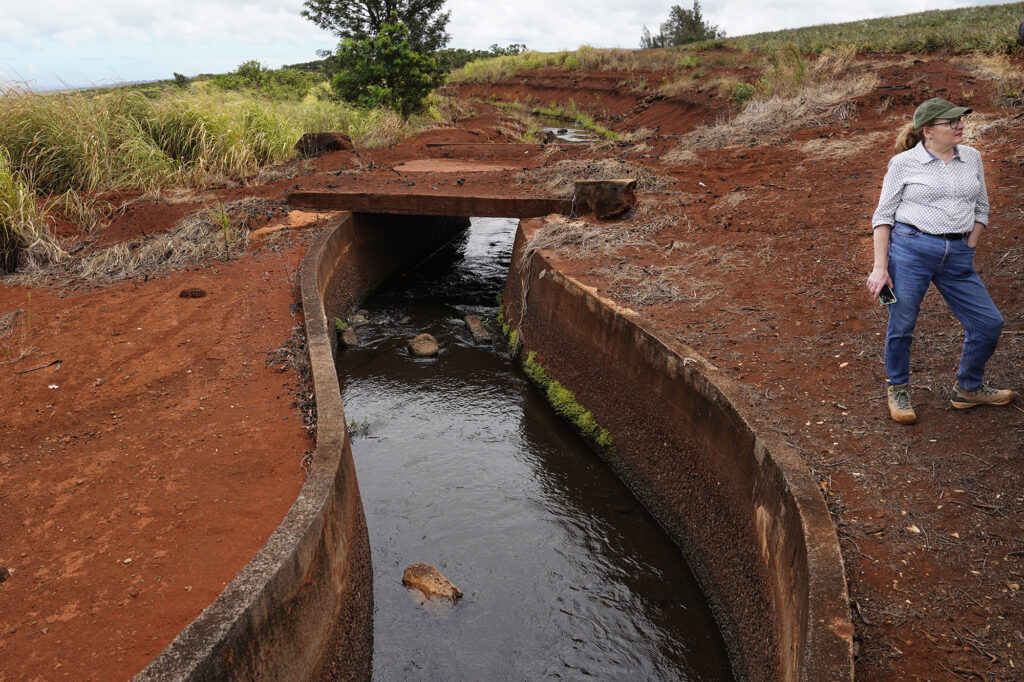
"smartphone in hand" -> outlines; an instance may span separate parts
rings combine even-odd
[[[885,306],[889,306],[897,302],[897,299],[890,285],[885,284],[879,293],[878,298],[881,305]]]

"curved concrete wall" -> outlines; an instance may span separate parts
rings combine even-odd
[[[301,271],[302,301],[318,418],[316,450],[307,479],[289,512],[261,550],[213,602],[135,679],[140,680],[303,680],[326,674],[335,679],[369,679],[372,648],[372,587],[367,534],[334,361],[337,339],[329,319],[357,303],[371,288],[453,236],[467,221],[352,215],[347,213],[318,237],[303,260]]]
[[[536,219],[520,225],[504,299],[506,320],[519,330],[525,349],[537,351],[540,364],[571,390],[613,436],[615,447],[606,458],[680,545],[703,586],[727,641],[737,676],[744,680],[778,680],[836,681],[853,679],[852,632],[843,566],[835,531],[816,482],[798,455],[781,440],[757,433],[739,387],[689,347],[659,338],[645,328],[635,312],[620,307],[558,271],[557,258],[548,252],[538,252],[524,274],[516,268],[525,238],[543,223]]]

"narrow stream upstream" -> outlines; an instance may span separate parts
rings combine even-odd
[[[364,303],[371,324],[359,327],[360,347],[339,354],[338,369],[370,536],[374,586],[374,680],[522,680],[591,678],[605,680],[733,680],[723,642],[706,604],[677,547],[609,469],[550,407],[510,357],[493,320],[508,268],[516,220],[475,218],[468,232],[413,271],[382,288]],[[466,593],[458,605],[430,602],[421,607],[401,582],[404,567],[421,561],[433,565]],[[442,349],[437,359],[415,359],[406,352],[404,343],[424,330],[436,336]],[[474,346],[463,321],[467,313],[491,320],[494,346]]]

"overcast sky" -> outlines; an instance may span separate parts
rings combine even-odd
[[[336,39],[300,16],[301,0],[45,0],[0,0],[0,83],[25,82],[35,89],[170,78],[175,71],[189,76],[230,71],[246,60],[256,59],[271,67],[316,59],[316,50],[334,48]],[[510,3],[479,0],[449,0],[451,47],[487,49],[491,44],[525,43],[531,49],[550,51],[587,46],[637,48],[644,24],[655,32],[674,2],[654,0],[518,0]],[[806,0],[707,0],[702,6],[706,19],[733,36],[763,31],[973,5],[998,4],[998,0]],[[677,3],[688,9],[693,3],[683,0]]]

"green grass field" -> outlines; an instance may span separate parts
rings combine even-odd
[[[631,71],[693,68],[700,65],[757,63],[757,53],[768,54],[793,46],[801,54],[816,54],[828,50],[877,51],[914,54],[929,53],[962,54],[966,53],[1005,54],[1023,50],[1015,42],[1017,24],[1024,15],[1024,2],[1008,4],[930,11],[898,16],[761,33],[689,44],[680,48],[640,50],[600,49],[584,46],[575,51],[544,53],[530,51],[521,54],[475,61],[453,72],[450,78],[452,82],[495,82],[528,70],[540,68],[561,68],[567,70],[590,70],[601,69]],[[751,56],[722,54],[718,57],[696,58],[693,53],[724,48],[755,54]]]
[[[854,44],[859,51],[876,51],[906,53],[960,53],[979,52],[988,54],[1005,53],[1022,49],[1015,44],[1017,24],[1024,15],[1024,2],[1007,4],[972,7],[949,10],[936,10],[898,16],[753,34],[693,45],[694,50],[720,46],[744,50],[772,51],[791,43],[804,53],[815,53]]]

